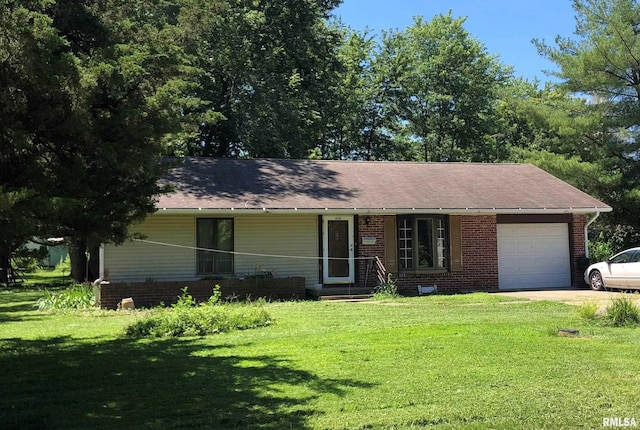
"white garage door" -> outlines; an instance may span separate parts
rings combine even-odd
[[[543,223],[539,224],[497,224],[499,289],[519,289],[540,288],[567,287],[571,285],[569,241],[568,234],[568,223]]]

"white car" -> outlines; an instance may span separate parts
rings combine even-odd
[[[608,259],[607,261],[593,264],[588,267],[584,274],[584,281],[594,290],[601,290],[610,288],[633,289],[640,289],[640,247],[636,247],[621,252]]]

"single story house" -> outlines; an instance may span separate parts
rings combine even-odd
[[[418,286],[437,285],[439,291],[487,291],[582,286],[581,260],[587,252],[586,226],[599,214],[612,208],[531,164],[443,163],[184,158],[165,179],[175,191],[159,197],[156,211],[132,229],[144,238],[117,246],[105,245],[102,256],[103,299],[130,296],[160,297],[163,285],[190,286],[201,280],[226,280],[270,276],[303,278],[303,288],[317,292],[337,291],[341,288],[372,288],[390,274],[401,292],[415,292]]]

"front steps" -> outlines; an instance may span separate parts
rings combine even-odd
[[[321,289],[307,289],[307,297],[312,299],[319,300],[346,301],[359,301],[372,299],[373,293],[373,288],[353,287],[325,287]]]

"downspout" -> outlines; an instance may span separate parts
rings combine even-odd
[[[99,277],[93,283],[93,289],[95,300],[95,305],[99,308],[101,305],[100,289],[101,283],[104,279],[104,244],[101,244],[99,248]]]
[[[585,248],[585,255],[588,259],[589,257],[589,249],[588,244],[589,246],[588,233],[588,227],[599,217],[600,213],[600,212],[596,211],[594,215],[591,219],[587,221],[584,228]]]

